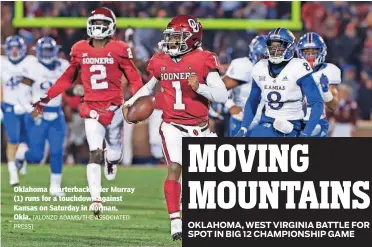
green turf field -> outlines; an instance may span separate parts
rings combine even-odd
[[[91,202],[25,202],[15,203],[14,195],[32,196],[41,198],[42,194],[49,197],[49,193],[15,193],[8,183],[8,176],[7,167],[2,164],[1,169],[1,235],[1,246],[8,247],[72,247],[92,246],[96,247],[113,246],[181,246],[181,242],[173,242],[170,237],[169,221],[163,196],[163,182],[167,170],[160,168],[133,167],[119,169],[115,181],[108,181],[102,176],[102,183],[103,187],[117,186],[123,188],[135,188],[134,193],[103,193],[102,196],[123,196],[123,202],[108,202],[104,205],[115,206],[119,210],[115,212],[106,212],[105,215],[130,215],[130,220],[32,220],[26,221],[14,220],[14,204],[31,206],[52,205],[72,205],[77,206],[84,205],[89,206]],[[21,185],[26,186],[49,188],[49,168],[45,166],[30,166],[27,175],[20,177]],[[85,166],[64,167],[63,180],[63,186],[70,187],[83,187],[87,186]],[[39,211],[34,212],[20,211],[15,213],[26,214],[30,217],[34,215],[74,215],[90,215],[90,212],[62,212],[56,211],[43,212]],[[14,229],[14,225],[20,223],[33,224],[33,230]],[[89,196],[89,193],[67,193],[66,196],[78,195]]]

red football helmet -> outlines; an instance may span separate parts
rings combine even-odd
[[[187,15],[181,15],[173,18],[169,23],[165,31],[163,32],[164,36],[164,40],[165,52],[169,55],[174,57],[177,56],[182,55],[188,52],[201,46],[202,42],[202,37],[203,31],[202,26],[199,21],[195,18],[191,16]]]
[[[114,13],[109,9],[104,7],[100,7],[92,11],[88,18],[87,23],[87,32],[88,36],[94,39],[104,39],[113,36],[115,32],[116,28],[116,17]]]

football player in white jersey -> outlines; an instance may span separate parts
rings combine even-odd
[[[247,99],[249,95],[251,90],[252,72],[253,65],[262,59],[266,57],[266,35],[261,35],[255,37],[251,42],[249,47],[250,49],[249,57],[238,58],[233,60],[228,68],[223,80],[225,83],[226,87],[229,91],[229,98],[225,104],[225,107],[229,109],[231,115],[230,122],[230,127],[229,136],[231,137],[235,136],[241,127],[243,116],[243,110]],[[262,111],[263,104],[260,104],[259,108],[256,113],[261,113]],[[255,122],[260,118],[261,114],[257,114],[254,121]]]
[[[327,47],[321,36],[314,32],[310,32],[303,35],[299,40],[297,46],[297,53],[299,57],[307,60],[313,69],[312,76],[319,88],[326,106],[320,120],[312,135],[316,137],[328,137],[328,132],[329,124],[326,118],[325,110],[334,111],[338,105],[338,94],[337,87],[341,82],[341,70],[333,64],[329,63],[325,63],[325,59],[327,52]],[[312,109],[308,107],[304,120],[305,124],[309,119],[309,114]]]
[[[242,127],[236,136],[245,136],[246,133],[254,118],[259,103],[262,98],[265,104],[265,110],[258,125],[252,129],[251,137],[309,137],[318,123],[323,110],[323,101],[319,90],[314,80],[311,75],[312,69],[310,65],[306,60],[299,58],[294,58],[294,53],[296,46],[294,35],[288,29],[282,28],[277,28],[269,32],[267,39],[267,51],[268,59],[263,59],[253,67],[252,78],[252,87],[250,95],[245,106]],[[305,95],[308,104],[311,109],[309,120],[303,129],[302,120],[305,115],[303,108],[303,101]]]
[[[7,38],[4,45],[4,49],[6,56],[1,56],[1,72],[2,100],[1,109],[3,113],[4,127],[8,138],[7,149],[6,149],[8,164],[8,169],[10,176],[10,184],[14,186],[19,184],[18,168],[15,161],[17,150],[27,150],[26,140],[25,115],[33,110],[31,105],[29,103],[30,96],[28,90],[28,85],[32,84],[31,73],[35,64],[37,61],[36,57],[30,55],[26,55],[27,51],[26,45],[22,37],[15,35]],[[21,106],[25,104],[27,104],[26,109]]]
[[[50,181],[50,194],[53,196],[62,196],[65,194],[60,191],[62,175],[63,153],[64,149],[63,145],[66,134],[66,126],[65,117],[62,108],[62,94],[51,100],[44,108],[44,114],[36,117],[29,115],[26,116],[26,126],[28,131],[29,149],[24,156],[28,163],[39,163],[43,158],[46,140],[48,141],[50,153],[51,172]],[[68,61],[57,57],[59,48],[53,38],[45,37],[38,40],[36,46],[36,54],[38,61],[33,67],[32,78],[34,82],[30,89],[32,92],[32,103],[37,102],[65,71],[69,65]]]

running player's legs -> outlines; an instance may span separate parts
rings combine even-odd
[[[179,181],[182,169],[182,137],[187,135],[186,134],[174,126],[168,123],[162,122],[159,131],[162,141],[164,156],[166,160],[168,167],[168,174],[166,179],[164,182],[164,194],[171,223],[171,235],[174,237],[182,233],[182,224],[180,218],[180,207],[181,185]]]
[[[89,118],[85,118],[85,129],[90,153],[89,162],[87,166],[87,176],[91,197],[93,202],[101,202],[100,190],[101,188],[101,163],[103,159],[103,143],[106,131],[104,126],[95,119]]]
[[[64,142],[66,134],[66,124],[64,116],[60,115],[57,119],[51,122],[48,131],[48,136],[47,138],[49,143],[50,151],[50,164],[51,168],[50,187],[52,189],[57,189],[61,188],[62,171],[63,165],[64,146]]]
[[[115,178],[117,170],[117,164],[121,164],[123,157],[123,119],[120,110],[116,110],[114,114],[113,118],[110,124],[106,128],[106,132],[105,141],[106,145],[105,154],[105,170],[104,168],[105,175],[108,180],[112,180]]]
[[[106,127],[106,133],[105,137],[106,145],[106,157],[109,162],[115,164],[119,164],[122,158],[122,153],[123,149],[122,145],[123,141],[123,119],[120,110],[116,110],[113,118],[111,124]]]

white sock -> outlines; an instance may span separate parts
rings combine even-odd
[[[14,161],[10,161],[12,162],[8,162],[8,169],[10,177],[10,184],[14,184],[19,183],[18,170],[16,166]]]
[[[18,144],[20,145],[18,146],[15,158],[20,160],[24,160],[25,158],[25,154],[28,150],[28,146],[24,143],[20,143],[22,144]]]
[[[51,173],[50,180],[50,187],[53,188],[61,188],[62,174],[55,174]]]
[[[100,191],[101,189],[101,167],[99,164],[93,163],[91,163],[87,165],[87,178],[91,196],[93,202],[94,201],[101,201]]]
[[[177,212],[169,214],[170,219],[172,220],[176,218],[180,218],[180,212]]]

